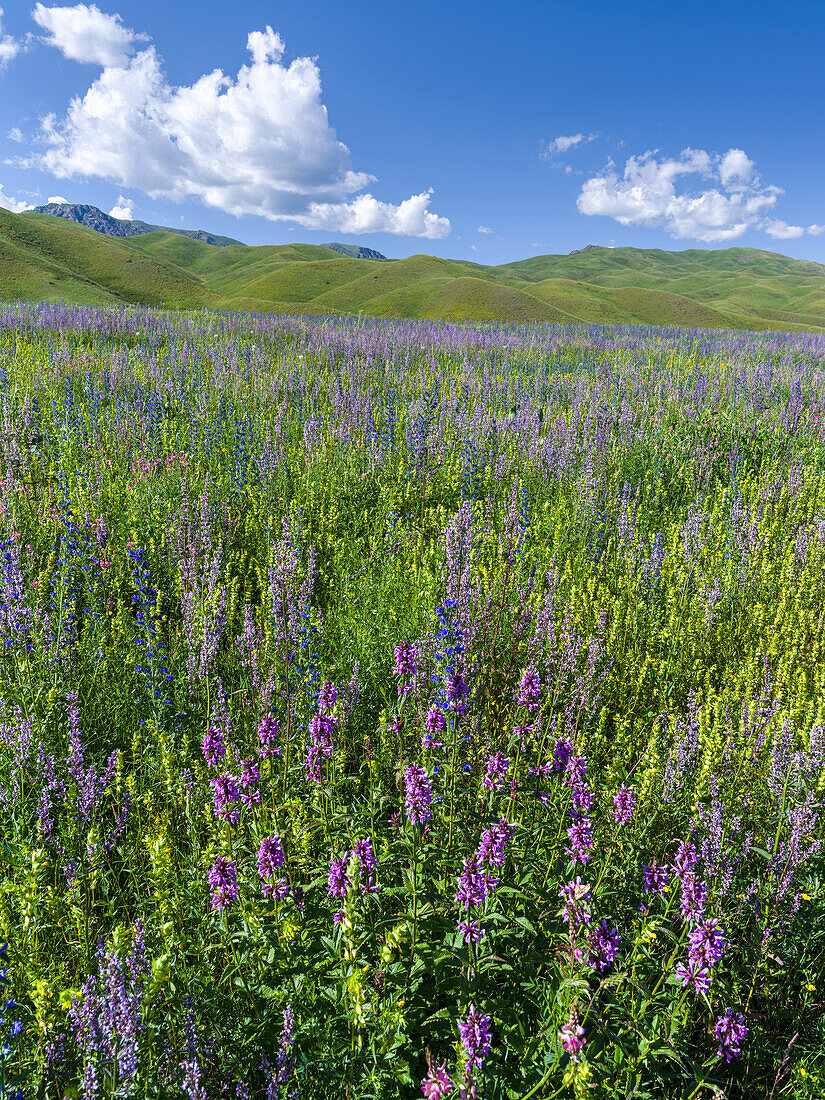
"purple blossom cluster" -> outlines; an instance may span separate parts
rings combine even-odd
[[[236,867],[235,862],[228,860],[224,857],[218,856],[206,876],[211,890],[211,905],[214,910],[220,911],[228,907],[238,896],[238,887]]]
[[[285,864],[285,855],[280,837],[276,833],[272,836],[262,838],[257,851],[256,862],[258,872],[262,885],[262,891],[265,897],[282,899],[288,895],[288,885],[286,879],[279,874]]]
[[[587,760],[582,756],[572,756],[568,759],[565,776],[565,783],[572,788],[570,815],[571,824],[567,831],[569,843],[567,853],[575,863],[586,865],[590,858],[594,846],[593,827],[590,811],[593,801],[592,793],[586,780]]]
[[[741,1045],[749,1033],[749,1029],[745,1024],[743,1015],[727,1007],[715,1022],[714,1033],[719,1045],[717,1057],[729,1063],[741,1054]]]
[[[406,767],[404,772],[405,794],[405,808],[408,821],[413,825],[421,825],[431,820],[432,816],[431,806],[433,798],[432,786],[425,770],[420,765],[411,764]]]
[[[492,868],[501,867],[504,863],[506,846],[512,835],[513,827],[503,818],[484,829],[475,856],[464,859],[461,873],[458,877],[455,901],[464,912],[464,919],[459,919],[457,930],[467,944],[480,942],[484,935],[480,921],[480,913],[489,897],[494,893],[500,881],[492,876]],[[478,910],[473,915],[471,910]]]
[[[347,851],[341,856],[331,858],[327,881],[327,895],[332,898],[340,899],[346,896],[350,889],[355,885],[362,894],[374,894],[378,892],[377,879],[377,863],[371,837],[356,839],[351,850]],[[351,881],[352,868],[357,862],[358,878],[356,882]]]
[[[308,779],[316,783],[322,783],[325,778],[323,763],[324,758],[330,758],[333,752],[334,736],[338,723],[338,718],[331,713],[338,698],[338,689],[326,680],[319,691],[318,710],[309,723],[309,743],[305,760],[305,772]]]

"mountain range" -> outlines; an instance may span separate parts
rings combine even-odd
[[[231,238],[212,234],[202,230],[188,230],[150,224],[139,220],[120,219],[105,213],[93,205],[51,202],[34,208],[32,212],[66,219],[85,226],[98,232],[107,235],[127,238],[160,231],[182,235],[215,246],[242,245],[241,241]]]
[[[328,314],[357,312],[378,317],[431,318],[460,321],[633,323],[707,328],[825,330],[825,265],[750,248],[663,250],[590,246],[569,255],[543,255],[495,267],[419,254],[395,261],[342,254],[339,247],[302,244],[248,246],[215,236],[216,246],[182,231],[141,229],[134,235],[108,235],[68,218],[35,211],[15,215],[0,208],[0,300],[61,300],[88,304],[141,303],[164,307],[258,310]]]

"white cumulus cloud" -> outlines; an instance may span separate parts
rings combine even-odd
[[[42,121],[43,152],[20,163],[45,169],[60,179],[98,177],[172,201],[194,200],[237,216],[254,214],[273,220],[291,220],[310,228],[353,233],[383,232],[432,238],[448,236],[450,220],[430,212],[431,190],[422,191],[397,204],[381,201],[363,190],[375,177],[353,169],[349,149],[338,139],[321,98],[321,77],[316,61],[307,56],[284,62],[284,41],[270,26],[248,34],[247,46],[252,59],[234,77],[217,70],[199,77],[192,85],[170,85],[154,46],[146,46],[127,58],[125,39],[111,42],[112,58],[103,60],[103,39],[96,40],[101,73],[84,94],[72,99],[65,117],[47,116]],[[42,9],[49,12],[78,9]]]
[[[0,184],[0,207],[15,213],[19,213],[24,211],[33,209],[33,204],[20,200],[15,199],[5,194],[3,190],[2,184]]]
[[[494,233],[493,229],[484,225],[478,225],[477,232],[484,235],[490,235]]]
[[[818,236],[825,233],[825,225],[817,224],[812,224],[807,227],[807,232],[811,235]]]
[[[0,6],[0,69],[4,68],[6,64],[15,58],[20,51],[20,43],[11,36],[7,34],[2,34],[2,24],[3,10]]]
[[[795,239],[802,236],[805,232],[805,227],[789,224],[781,219],[776,218],[774,219],[766,219],[764,223],[764,228],[766,233],[773,238],[778,239]]]
[[[580,133],[569,135],[561,135],[546,143],[540,154],[542,159],[547,159],[555,155],[563,154],[576,147],[594,141],[598,135],[594,133],[586,134]]]
[[[67,204],[69,200],[62,196],[58,195],[48,196],[47,203],[49,204],[53,203],[58,204]]]
[[[114,218],[124,220],[132,220],[134,215],[134,210],[132,200],[126,199],[123,195],[119,195],[117,202],[109,212],[109,215]]]
[[[145,40],[146,36],[138,35],[124,25],[119,15],[110,15],[103,12],[94,4],[88,5],[83,3],[68,7],[48,7],[38,1],[31,16],[39,26],[48,33],[47,44],[60,50],[67,59],[102,66],[121,66],[133,51],[135,40]]]
[[[577,200],[577,207],[582,214],[609,216],[621,224],[663,228],[674,238],[689,238],[707,242],[732,240],[755,228],[769,228],[775,220],[765,217],[783,193],[782,188],[762,183],[752,162],[742,150],[731,149],[720,157],[699,149],[687,148],[676,158],[657,159],[655,151],[628,158],[621,176],[611,161],[600,174],[585,181]],[[699,176],[706,184],[694,190],[678,190],[681,177]]]
[[[736,190],[748,186],[754,178],[756,173],[755,164],[742,149],[731,148],[719,159],[719,177],[723,185],[729,190]]]

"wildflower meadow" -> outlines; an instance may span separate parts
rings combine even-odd
[[[483,326],[49,305],[0,308],[0,1095],[25,1098],[474,1098],[812,1098],[825,1096],[825,906],[822,811],[825,716],[825,336],[583,326]]]

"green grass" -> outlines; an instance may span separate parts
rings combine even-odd
[[[825,266],[756,249],[688,250],[678,252],[630,248],[611,249],[592,246],[571,255],[545,255],[495,267],[419,254],[396,260],[354,260],[324,247],[305,244],[215,247],[164,231],[130,239],[109,238],[70,221],[37,214],[13,215],[0,209],[0,299],[61,300],[86,304],[139,303],[176,308],[217,308],[324,313],[360,313],[373,316],[465,321],[568,322],[669,325],[737,329],[825,329]]]

